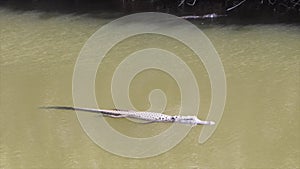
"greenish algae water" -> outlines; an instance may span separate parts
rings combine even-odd
[[[81,15],[63,15],[34,12],[19,12],[0,9],[0,50],[0,167],[5,169],[30,168],[170,168],[201,168],[223,169],[240,168],[250,169],[257,168],[271,168],[294,169],[300,167],[300,59],[300,26],[278,24],[270,25],[250,25],[246,26],[236,25],[223,26],[211,25],[202,29],[214,45],[220,56],[224,66],[227,82],[227,98],[225,111],[216,131],[210,139],[204,144],[198,144],[198,138],[202,126],[194,127],[185,139],[173,149],[161,155],[144,159],[133,159],[116,156],[102,149],[91,141],[82,129],[74,112],[56,111],[42,111],[36,108],[42,105],[72,105],[72,78],[74,66],[80,50],[88,38],[99,28],[111,20]],[[122,58],[119,54],[139,49],[154,44],[158,46],[173,46],[173,50],[183,57],[196,73],[201,95],[201,106],[198,117],[204,118],[209,108],[210,100],[210,91],[209,80],[205,70],[192,55],[189,51],[181,48],[174,42],[162,37],[154,37],[149,35],[136,37],[121,44],[114,50],[109,53],[97,75],[96,84],[96,93],[99,105],[104,108],[110,108],[114,105],[110,98],[108,85],[110,81],[114,65],[118,64]],[[148,95],[153,88],[160,88],[165,91],[168,101],[166,113],[175,115],[180,101],[178,86],[168,75],[154,71],[147,71],[133,79],[130,95],[135,106],[141,110],[145,109],[149,106]],[[145,137],[157,134],[166,129],[168,125],[148,125],[135,124],[122,120],[116,120],[108,119],[112,126],[126,135],[137,137]]]

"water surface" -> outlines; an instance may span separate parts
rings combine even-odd
[[[145,159],[132,159],[120,157],[105,151],[92,142],[83,131],[74,112],[60,111],[42,111],[36,108],[42,105],[72,105],[72,78],[74,66],[80,50],[88,38],[98,29],[110,20],[99,17],[91,17],[84,15],[64,15],[35,12],[19,12],[0,9],[0,43],[1,47],[0,74],[0,115],[1,119],[0,132],[0,168],[186,168],[300,168],[300,125],[299,121],[300,117],[300,27],[293,25],[232,25],[224,26],[220,25],[200,26],[212,42],[219,54],[224,65],[227,81],[227,97],[226,106],[223,117],[214,135],[204,144],[198,144],[198,137],[201,130],[201,126],[193,128],[186,138],[173,149],[161,155]],[[110,94],[109,84],[115,66],[129,53],[145,47],[155,47],[168,48],[182,57],[195,73],[198,81],[201,95],[201,106],[198,117],[205,118],[210,105],[210,89],[209,80],[205,69],[189,50],[181,47],[178,43],[167,38],[147,35],[130,38],[125,42],[121,43],[109,53],[98,72],[96,82],[96,93],[99,105],[103,108],[113,108],[113,104]],[[180,94],[175,81],[166,74],[153,70],[138,75],[132,82],[130,93],[133,103],[137,109],[143,110],[149,108],[148,95],[151,90],[158,88],[164,90],[168,100],[166,114],[176,114],[180,100]],[[142,125],[122,120],[116,120],[108,119],[112,126],[126,135],[137,137],[145,137],[157,134],[166,129],[168,125]]]

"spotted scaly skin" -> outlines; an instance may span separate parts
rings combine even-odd
[[[173,116],[155,112],[136,111],[130,110],[117,110],[119,109],[111,110],[100,109],[84,108],[76,107],[56,106],[48,106],[46,107],[41,107],[39,108],[48,109],[58,109],[69,110],[82,111],[94,113],[102,114],[109,117],[116,118],[131,118],[152,122],[172,122],[184,124],[188,124],[193,126],[198,125],[212,125],[216,124],[212,121],[203,121],[199,119],[195,116]]]
[[[131,118],[133,118],[147,121],[158,122],[174,122],[174,120],[175,120],[173,116],[163,114],[154,112],[141,112],[133,111],[130,111],[126,112],[120,112],[126,114],[126,117]]]

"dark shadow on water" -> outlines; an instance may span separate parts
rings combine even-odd
[[[108,19],[119,17],[126,14],[121,10],[114,4],[109,1],[98,0],[89,0],[83,1],[77,0],[0,0],[0,8],[7,9],[19,13],[34,11],[42,13],[41,15],[41,19],[47,19],[61,15],[69,14],[76,15],[87,15],[91,17],[101,18]]]
[[[122,16],[137,12],[149,12],[149,10],[129,11],[131,12],[125,11],[122,7],[121,0],[77,0],[0,0],[0,9],[7,9],[15,12],[20,14],[26,12],[35,11],[40,12],[40,19],[48,19],[62,15],[70,14],[73,15],[83,15],[94,18],[113,19],[118,18]],[[198,25],[233,25],[231,24],[240,25],[263,24],[293,24],[300,25],[300,20],[299,11],[295,13],[288,13],[274,14],[270,9],[266,8],[259,11],[251,11],[235,10],[235,11],[226,13],[226,16],[215,18],[200,19],[188,20]],[[182,16],[182,13],[170,12],[173,14],[178,16]],[[155,9],[151,11],[156,12]],[[162,12],[167,12],[165,11],[159,11]]]

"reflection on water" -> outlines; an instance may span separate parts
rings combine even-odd
[[[203,145],[198,144],[197,140],[201,130],[200,126],[193,128],[186,138],[176,147],[164,154],[151,158],[138,160],[119,157],[106,152],[93,143],[82,130],[74,112],[58,111],[41,111],[36,108],[41,105],[72,105],[72,77],[74,65],[79,52],[84,43],[96,30],[109,21],[101,18],[92,18],[82,15],[55,15],[49,18],[38,12],[12,12],[0,9],[0,43],[1,47],[0,74],[0,117],[1,121],[0,130],[0,168],[136,168],[296,168],[300,166],[300,136],[298,132],[300,128],[300,95],[300,57],[300,27],[291,25],[215,26],[205,27],[203,30],[213,43],[221,57],[226,73],[228,89],[226,108],[222,120],[213,136]],[[199,117],[204,118],[209,108],[210,100],[210,89],[208,77],[204,68],[188,49],[183,49],[174,42],[162,37],[140,36],[122,43],[107,55],[112,55],[104,59],[96,80],[96,93],[99,105],[104,108],[113,108],[112,99],[105,99],[110,93],[108,82],[115,67],[129,52],[154,44],[161,47],[173,46],[172,50],[184,59],[196,74],[200,89],[201,97],[201,105]],[[168,99],[166,113],[175,115],[179,108],[180,96],[176,82],[167,75],[153,70],[149,70],[138,75],[132,82],[130,93],[133,103],[137,109],[143,110],[149,108],[148,95],[151,90],[158,88],[163,89]],[[166,129],[168,125],[158,124],[140,125],[124,120],[114,120],[108,119],[112,126],[124,134],[137,137],[145,137],[156,134]]]

